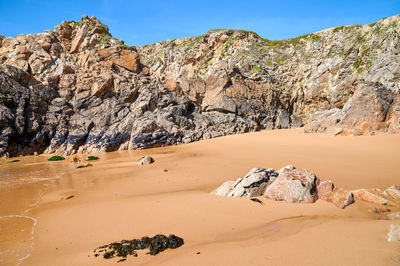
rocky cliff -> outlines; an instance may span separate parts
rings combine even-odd
[[[108,28],[95,18],[84,16],[80,22],[64,22],[51,31],[38,34],[9,37],[0,36],[0,155],[32,154],[36,152],[72,154],[76,152],[101,152],[189,142],[201,139],[264,129],[287,128],[305,126],[305,132],[329,132],[333,134],[353,135],[400,132],[400,34],[400,15],[366,25],[343,26],[286,40],[273,41],[262,38],[253,32],[237,30],[212,30],[201,36],[165,41],[139,47],[128,46],[111,35]]]

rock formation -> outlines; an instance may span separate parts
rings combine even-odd
[[[211,193],[221,196],[234,197],[252,197],[263,196],[271,200],[295,203],[312,203],[320,199],[330,202],[340,208],[344,208],[354,202],[353,195],[351,192],[335,187],[332,181],[328,180],[322,181],[317,178],[315,174],[303,169],[297,169],[293,166],[289,165],[276,171],[274,169],[254,168],[244,177],[233,181],[227,181]]]
[[[314,174],[306,170],[298,169],[291,165],[282,168],[276,171],[274,169],[254,168],[245,176],[234,181],[227,181],[211,193],[221,196],[232,197],[252,197],[263,196],[268,199],[278,201],[283,201],[293,203],[312,203],[319,199],[329,202],[342,209],[356,201],[362,201],[378,205],[382,205],[399,206],[400,185],[394,185],[383,190],[379,189],[359,189],[351,191],[347,191],[342,188],[335,186],[331,180],[321,180]],[[383,219],[393,219],[389,217],[397,217],[396,214],[383,217]],[[380,211],[376,208],[376,213],[386,212]],[[392,210],[387,209],[388,213]]]
[[[399,118],[400,114],[399,92],[400,68],[399,15],[367,25],[343,26],[286,40],[273,41],[262,38],[253,32],[238,30],[212,30],[201,36],[170,40],[138,47],[128,46],[122,41],[112,37],[107,26],[93,17],[84,16],[80,22],[69,21],[43,33],[0,38],[0,155],[12,155],[42,153],[72,154],[78,152],[102,152],[174,144],[263,129],[291,128],[306,125],[306,132],[329,132],[333,134],[354,135],[400,132]]]

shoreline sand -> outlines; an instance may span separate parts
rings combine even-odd
[[[124,264],[173,265],[242,265],[246,264],[263,265],[398,265],[400,261],[400,243],[388,243],[385,239],[390,223],[400,223],[395,221],[378,220],[376,215],[366,210],[373,205],[357,202],[343,210],[323,201],[312,204],[294,204],[269,201],[260,197],[265,204],[261,205],[244,198],[224,198],[209,193],[224,182],[244,175],[253,167],[278,168],[291,164],[314,172],[320,179],[330,179],[345,189],[370,188],[381,188],[399,183],[398,160],[400,156],[400,134],[354,137],[335,137],[325,134],[303,134],[301,129],[291,129],[257,132],[223,137],[186,144],[135,151],[125,151],[99,154],[100,160],[93,162],[93,167],[78,169],[70,161],[46,162],[48,155],[33,157],[21,157],[21,162],[11,165],[8,160],[0,160],[0,174],[12,176],[17,174],[27,179],[8,187],[1,183],[0,192],[0,216],[23,214],[38,220],[34,234],[33,248],[22,246],[21,252],[31,252],[30,256],[23,260],[23,264],[36,265],[66,265],[115,264],[117,259],[108,260],[93,257],[92,250],[102,245],[117,241],[159,234],[175,234],[185,239],[185,245],[175,250],[167,250],[154,257],[140,252],[138,257],[128,257]],[[1,218],[0,223],[0,250],[5,248],[17,250],[28,238],[33,221],[17,222]],[[143,155],[150,155],[157,161],[150,165],[140,166],[135,162]],[[0,263],[14,265],[16,256],[0,254]],[[75,195],[70,200],[61,200],[68,195]],[[86,155],[80,154],[75,156],[83,159]],[[25,230],[16,236],[18,229]],[[36,178],[49,178],[42,181]]]

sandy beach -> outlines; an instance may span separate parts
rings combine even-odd
[[[321,179],[330,179],[336,184],[346,189],[369,188],[383,188],[399,183],[400,134],[354,137],[335,137],[325,134],[304,134],[302,129],[285,130],[265,131],[223,137],[186,144],[144,150],[126,151],[97,154],[100,159],[94,162],[92,167],[76,170],[77,163],[70,162],[72,157],[79,157],[83,161],[87,154],[76,155],[59,162],[47,162],[48,155],[19,157],[20,162],[10,163],[11,159],[1,159],[0,168],[0,264],[9,265],[103,265],[116,264],[118,259],[107,260],[93,256],[93,249],[111,242],[161,234],[174,234],[184,239],[185,243],[182,247],[152,256],[139,251],[139,257],[128,257],[124,264],[129,265],[400,265],[400,243],[387,243],[386,236],[390,224],[399,222],[378,219],[380,215],[366,211],[374,205],[358,201],[344,209],[340,209],[329,203],[319,200],[313,204],[295,204],[271,201],[260,197],[264,206],[244,198],[228,198],[214,195],[210,192],[227,180],[233,180],[246,174],[251,168],[258,167],[278,169],[289,164],[314,172]],[[155,164],[140,166],[136,161],[144,155],[151,155],[155,160]],[[399,205],[391,207],[392,212],[399,211]],[[75,196],[67,200],[62,199],[71,195]]]

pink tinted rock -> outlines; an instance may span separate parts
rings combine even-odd
[[[330,180],[323,180],[325,181],[320,181],[318,185],[317,186],[318,199],[327,200],[331,198],[333,193],[334,187],[334,185],[332,181]]]
[[[278,170],[279,176],[275,180],[266,190],[264,196],[269,199],[279,201],[283,201],[295,203],[300,202],[309,203],[313,203],[317,198],[316,188],[317,178],[314,174],[302,169],[296,169],[293,167],[286,167]]]

